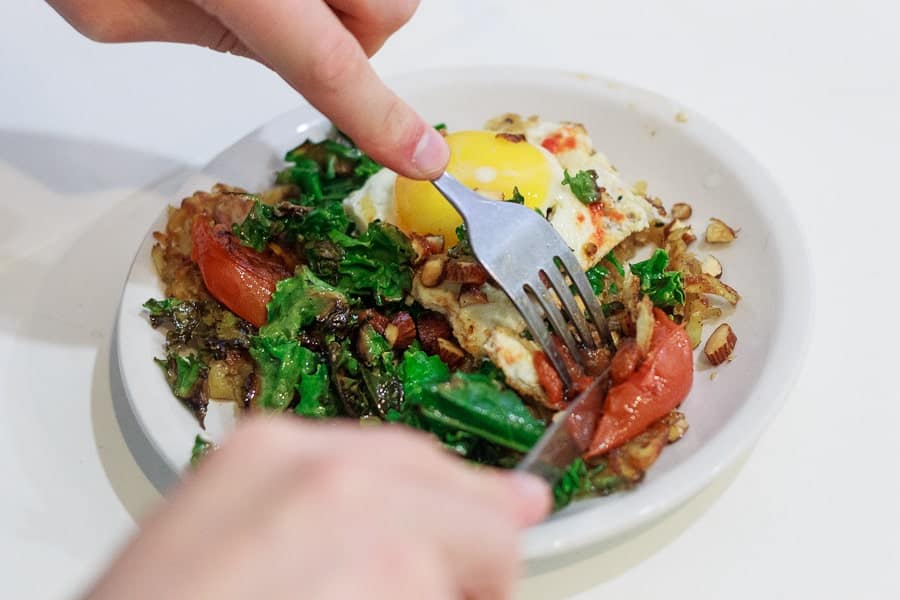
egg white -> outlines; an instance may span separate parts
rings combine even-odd
[[[656,210],[641,196],[634,193],[604,156],[594,150],[593,143],[582,126],[569,123],[544,122],[534,117],[524,120],[515,115],[504,115],[489,122],[486,128],[493,131],[525,134],[526,142],[536,147],[546,159],[551,175],[546,196],[538,207],[569,246],[585,269],[597,264],[607,253],[633,233],[647,229],[658,217]],[[540,384],[534,364],[534,354],[540,350],[536,343],[525,337],[526,324],[504,293],[488,284],[482,286],[489,302],[461,307],[458,301],[459,285],[445,282],[436,287],[426,287],[416,278],[411,295],[426,308],[445,314],[462,348],[473,356],[488,358],[503,371],[509,385],[518,392],[544,404],[548,399]],[[345,210],[362,232],[375,219],[396,224],[398,219],[394,190],[397,174],[383,168],[343,202]],[[606,189],[604,213],[600,218],[600,233],[588,207],[576,198],[569,187],[562,184],[565,169],[571,174],[588,169],[596,171],[598,185]],[[576,139],[572,149],[554,155],[542,146],[543,141],[563,130]],[[489,180],[492,169],[486,166],[481,176]],[[622,215],[618,219],[608,215],[615,213]]]

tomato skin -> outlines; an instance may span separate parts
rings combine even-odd
[[[213,226],[208,219],[196,216],[192,225],[192,259],[199,267],[205,284],[211,295],[240,317],[259,327],[267,322],[267,305],[275,289],[277,282],[291,275],[281,263],[240,244],[228,228],[223,225]]]
[[[596,457],[622,445],[644,431],[654,422],[662,418],[681,403],[687,395],[693,382],[693,361],[690,341],[683,327],[676,324],[661,310],[654,309],[655,324],[649,352],[643,364],[623,382],[613,386],[607,394],[601,418],[585,458]]]

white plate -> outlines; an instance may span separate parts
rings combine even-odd
[[[780,407],[800,365],[810,329],[812,295],[810,265],[802,237],[788,202],[756,161],[714,125],[676,103],[640,89],[596,77],[524,68],[482,68],[409,74],[392,81],[394,88],[432,122],[446,122],[451,129],[478,128],[489,118],[505,111],[584,123],[599,150],[606,154],[628,180],[647,179],[651,192],[669,203],[684,201],[693,204],[695,228],[702,233],[708,218],[715,215],[741,230],[732,246],[712,249],[725,266],[725,279],[744,296],[737,310],[727,317],[739,337],[734,362],[713,370],[698,359],[694,386],[683,407],[691,427],[684,439],[666,449],[640,485],[634,491],[578,503],[525,533],[522,552],[527,560],[541,559],[618,537],[665,514],[701,490],[715,475],[749,448]],[[149,256],[153,240],[149,232],[136,256],[123,293],[117,332],[119,365],[132,410],[150,444],[172,470],[179,473],[187,464],[192,441],[199,429],[193,417],[173,398],[152,358],[160,354],[163,339],[142,314],[141,303],[162,294]],[[285,151],[309,136],[319,137],[327,133],[328,122],[309,106],[303,106],[270,122],[221,153],[170,202],[220,181],[259,191],[269,185]],[[233,425],[233,409],[212,402],[206,426],[216,439]],[[164,211],[149,231],[164,227]],[[710,250],[699,240],[699,251]]]

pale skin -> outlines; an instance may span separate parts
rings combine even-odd
[[[194,44],[252,58],[270,67],[349,136],[376,161],[404,175],[419,179],[433,179],[442,173],[449,158],[449,150],[439,134],[379,79],[367,60],[392,34],[410,19],[419,0],[50,0],[49,4],[83,35],[100,42],[164,41]]]
[[[531,477],[487,469],[478,470],[449,455],[433,438],[389,424],[362,428],[348,423],[314,424],[284,417],[257,417],[244,424],[221,448],[204,458],[199,466],[149,519],[87,597],[92,600],[118,599],[199,598],[231,599],[344,598],[402,599],[509,598],[518,569],[516,547],[520,530],[544,518],[551,502],[545,485]]]
[[[510,597],[518,570],[517,543],[522,529],[543,519],[551,508],[550,492],[542,482],[528,476],[471,467],[445,451],[434,438],[391,425],[363,428],[348,423],[315,424],[285,417],[256,417],[249,419],[171,493],[87,594],[86,599],[215,598],[219,600],[258,597],[273,600],[292,598],[488,599]],[[255,59],[278,73],[373,158],[400,174],[419,179],[435,178],[445,169],[450,152],[439,134],[380,80],[367,61],[414,12],[418,0],[48,0],[50,5],[85,36],[100,42],[166,41],[194,44]]]

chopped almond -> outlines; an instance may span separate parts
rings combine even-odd
[[[649,297],[644,295],[637,307],[636,328],[636,334],[635,339],[642,356],[646,356],[649,350],[650,344],[653,334],[654,326],[653,305]]]
[[[440,338],[450,338],[452,335],[451,326],[442,314],[435,312],[429,311],[421,314],[417,320],[417,331],[419,339],[425,351],[431,354],[437,353],[438,346],[436,341]]]
[[[731,355],[737,342],[737,338],[729,324],[722,322],[713,332],[708,339],[704,347],[704,354],[712,365],[719,365],[726,361]]]
[[[398,312],[391,321],[385,328],[384,333],[385,337],[393,349],[406,349],[416,338],[416,327],[411,315],[407,312]]]
[[[671,211],[672,215],[675,219],[682,220],[686,220],[690,218],[692,214],[692,208],[690,204],[684,203],[677,203],[671,206]]]
[[[452,259],[447,262],[444,270],[445,280],[456,283],[471,284],[479,286],[484,284],[487,280],[487,272],[478,262],[467,260]]]
[[[718,279],[722,277],[723,269],[720,261],[711,255],[705,258],[701,267],[701,272]]]
[[[706,273],[701,273],[696,275],[692,274],[686,275],[684,289],[686,293],[709,294],[721,297],[726,300],[732,305],[736,305],[740,298],[738,292],[718,279]]]
[[[387,326],[390,323],[387,317],[373,309],[366,309],[359,312],[358,314],[360,325],[367,323],[371,325],[376,332],[383,335]]]
[[[465,352],[455,343],[445,338],[438,338],[437,343],[437,354],[441,359],[445,363],[452,369],[458,367],[465,358]]]
[[[446,255],[436,255],[428,258],[422,266],[419,273],[421,283],[426,287],[434,287],[438,285],[442,282],[447,261]]]
[[[724,222],[713,217],[706,230],[706,241],[709,243],[729,243],[737,238],[737,232]]]

